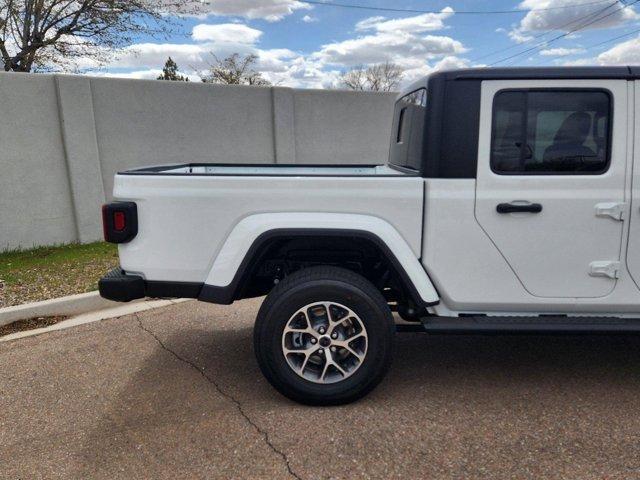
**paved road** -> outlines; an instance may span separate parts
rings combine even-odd
[[[0,345],[0,477],[9,479],[56,478],[283,478],[318,479],[322,478],[589,479],[640,479],[640,337],[454,337],[399,334],[394,368],[376,392],[354,405],[331,408],[311,408],[297,405],[278,395],[260,375],[252,353],[251,326],[259,303],[249,300],[226,308],[192,302]]]

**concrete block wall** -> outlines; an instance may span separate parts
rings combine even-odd
[[[154,164],[201,162],[228,163],[298,163],[303,164],[386,163],[395,94],[337,91],[297,90],[280,87],[266,88],[82,77],[77,76],[0,73],[0,250],[74,242],[90,242],[101,238],[100,206],[111,198],[114,174],[119,171]]]

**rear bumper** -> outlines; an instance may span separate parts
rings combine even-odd
[[[108,273],[98,281],[99,294],[106,299],[119,302],[127,302],[145,297],[166,298],[199,298],[203,285],[202,283],[180,282],[147,281],[142,277],[138,275],[127,274],[120,268],[116,268]]]
[[[106,299],[121,302],[126,302],[145,297],[145,282],[142,277],[135,275],[127,275],[119,268],[112,270],[99,280],[98,285],[99,291],[101,296]]]

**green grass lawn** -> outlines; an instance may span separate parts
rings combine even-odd
[[[76,244],[54,247],[41,247],[29,250],[0,253],[0,307],[4,307],[96,290],[99,278],[118,264],[117,246],[102,242],[83,245]]]

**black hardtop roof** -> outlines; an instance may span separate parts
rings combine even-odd
[[[517,79],[623,79],[627,80],[640,79],[640,66],[615,66],[607,67],[593,66],[579,67],[526,67],[504,68],[474,68],[451,70],[446,70],[435,72],[414,83],[402,91],[401,95],[426,87],[429,81],[439,79],[447,81],[458,80],[488,80]]]

